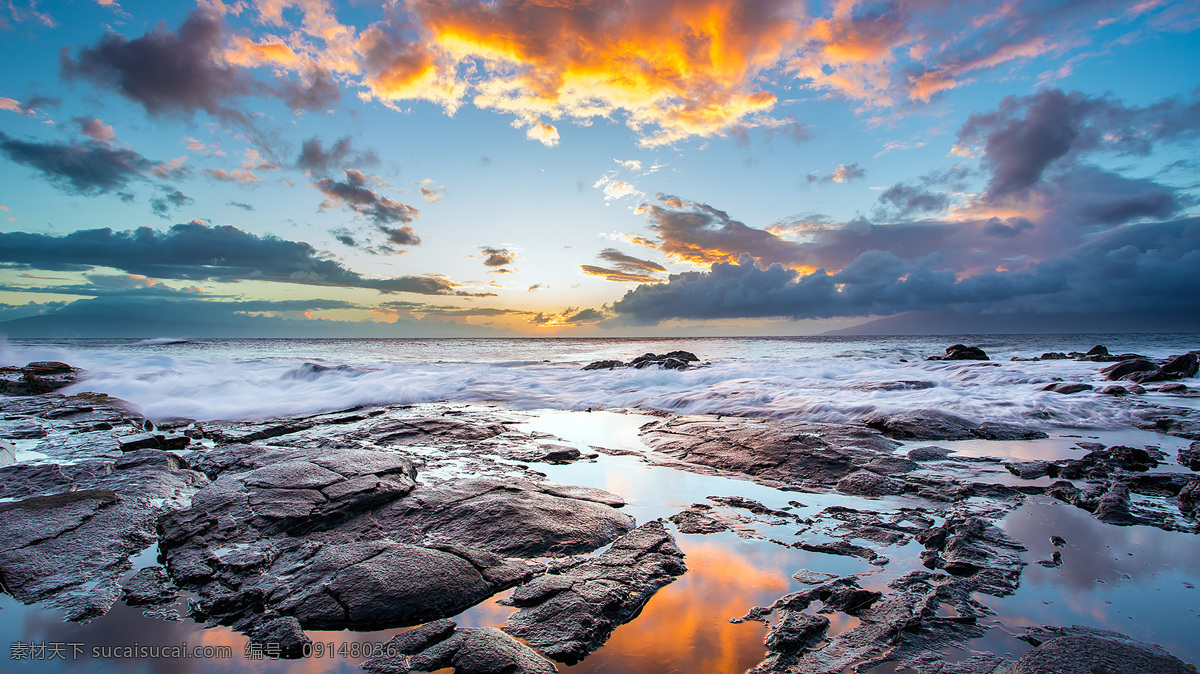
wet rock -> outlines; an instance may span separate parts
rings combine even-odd
[[[830,624],[829,618],[818,615],[813,615],[795,611],[783,610],[779,621],[770,627],[764,642],[768,649],[775,652],[794,653],[811,647],[823,640],[826,631]]]
[[[1160,371],[1167,379],[1195,377],[1200,369],[1200,353],[1193,351],[1174,358],[1161,368]]]
[[[192,439],[182,435],[174,435],[170,436],[160,433],[141,433],[136,435],[125,436],[118,439],[119,449],[123,452],[132,452],[142,449],[151,448],[167,450],[176,450],[186,448]]]
[[[521,609],[509,618],[504,629],[555,660],[572,664],[603,644],[616,627],[633,619],[659,588],[672,582],[687,570],[683,562],[683,555],[661,521],[655,520],[642,525],[614,542],[610,548],[597,558],[586,561],[562,574],[542,576],[514,590],[511,602]]]
[[[1161,457],[1148,450],[1117,445],[1110,448],[1091,451],[1079,459],[1066,460],[1061,463],[1059,474],[1066,479],[1104,479],[1117,470],[1144,472],[1159,465]]]
[[[1096,345],[1086,352],[1085,356],[1106,356],[1110,355],[1108,350],[1105,346],[1101,345]]]
[[[872,497],[877,497],[902,494],[905,490],[905,486],[903,482],[885,477],[865,470],[861,470],[850,474],[838,481],[836,487],[838,491],[849,494]]]
[[[591,493],[579,490],[561,491],[526,481],[480,478],[454,483],[421,487],[406,500],[378,513],[375,518],[391,527],[392,531],[413,540],[430,537],[436,540],[454,541],[510,557],[533,557],[567,555],[594,550],[634,528],[634,519],[605,503],[590,499]],[[614,495],[607,494],[607,502],[624,502]]]
[[[609,369],[609,370],[620,367],[626,367],[626,365],[623,361],[617,360],[603,360],[593,362],[583,367],[582,370],[587,371],[603,369]]]
[[[900,380],[902,381],[884,382],[870,382],[848,385],[843,388],[855,390],[873,391],[877,390],[888,391],[911,390],[919,390],[937,387],[937,383],[932,381],[914,380]]]
[[[148,566],[136,572],[130,580],[123,586],[123,598],[127,605],[134,606],[159,606],[174,602],[178,594],[178,589],[170,580],[165,570],[160,566]]]
[[[581,458],[581,452],[577,449],[572,447],[552,445],[542,445],[541,449],[548,450],[538,459],[542,462],[554,464],[560,464],[569,463]]]
[[[155,512],[146,504],[124,498],[109,489],[91,489],[46,496],[39,496],[0,505],[0,571],[5,589],[22,603],[45,601],[65,611],[67,620],[84,620],[104,614],[120,595],[118,579],[131,566],[129,556],[146,547],[155,537]]]
[[[834,541],[814,544],[802,541],[794,544],[797,548],[812,552],[861,558],[873,564],[879,562],[886,563],[886,558],[882,557],[873,549],[853,544],[846,541]]]
[[[945,356],[931,356],[926,360],[972,360],[985,361],[989,360],[987,355],[981,348],[967,346],[960,344],[956,344],[946,348]]]
[[[704,504],[697,504],[668,518],[676,527],[680,533],[691,534],[706,534],[717,533],[730,530],[728,525],[712,517],[704,508],[699,508]]]
[[[10,396],[28,396],[39,395],[60,389],[75,383],[81,370],[61,362],[47,361],[43,362],[32,362],[23,367],[0,367],[0,394]]]
[[[1178,462],[1182,465],[1194,471],[1200,471],[1200,441],[1191,443],[1190,447],[1186,449],[1179,449],[1177,456]]]
[[[1037,460],[1031,461],[1010,461],[1003,464],[1006,469],[1011,473],[1023,479],[1031,480],[1046,476],[1056,477],[1059,471],[1057,465],[1047,461]]]
[[[695,415],[670,418],[650,424],[642,428],[642,438],[652,449],[689,464],[708,467],[791,484],[813,484],[824,489],[879,456],[890,456],[898,444],[868,429],[846,425],[788,422],[776,420]]]
[[[1117,385],[1111,385],[1104,387],[1100,392],[1105,395],[1120,396],[1128,395],[1130,392],[1127,388]]]
[[[954,576],[970,578],[979,591],[999,597],[1011,594],[1018,588],[1021,571],[1024,566],[1019,553],[1026,550],[1023,545],[983,518],[951,516],[940,526],[918,533],[916,537],[927,549],[922,555],[923,564],[929,569],[941,569]]]
[[[287,659],[295,659],[304,657],[305,647],[313,642],[305,635],[299,622],[296,618],[288,616],[269,619],[258,619],[252,626],[248,626],[243,629],[252,642],[263,645],[268,650],[278,649],[279,657]]]
[[[1105,375],[1105,379],[1110,380],[1130,379],[1133,374],[1142,373],[1158,372],[1159,367],[1149,360],[1138,358],[1119,362],[1113,365],[1103,368],[1100,372]]]
[[[820,585],[838,576],[836,574],[828,573],[813,572],[806,569],[797,572],[791,576],[801,584],[813,585]]]
[[[1041,566],[1047,568],[1056,568],[1061,566],[1063,562],[1062,554],[1058,551],[1054,551],[1050,560],[1038,560],[1037,563]]]
[[[1042,387],[1041,390],[1068,395],[1093,390],[1092,386],[1088,384],[1078,383],[1056,383]]]
[[[382,653],[365,661],[361,669],[374,674],[406,674],[412,670],[429,671],[452,668],[455,674],[548,674],[558,671],[555,666],[524,645],[496,628],[459,628],[450,620],[439,620],[396,636],[382,649]]]
[[[877,415],[864,420],[865,425],[879,431],[889,437],[901,440],[955,440],[978,439],[1011,440],[1036,439],[1048,437],[1044,432],[1004,423],[987,422],[980,424],[940,410],[921,409],[890,415]]]
[[[1194,519],[1200,519],[1200,508],[1200,479],[1193,479],[1182,489],[1176,498],[1177,505],[1181,513]]]
[[[909,459],[917,462],[938,461],[947,459],[952,452],[948,449],[932,446],[927,446],[914,449],[909,451],[907,455]]]
[[[1187,394],[1190,390],[1186,385],[1177,382],[1161,386],[1158,390],[1159,393],[1175,394],[1177,395],[1182,394]]]
[[[1070,628],[1045,628],[1031,631],[1024,639],[1035,645],[1034,649],[1027,652],[1011,666],[1004,670],[1003,674],[1094,674],[1098,672],[1152,672],[1164,674],[1194,674],[1195,670],[1157,645],[1140,642],[1119,633],[1093,628],[1074,627]]]

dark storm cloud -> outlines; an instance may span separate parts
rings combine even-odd
[[[61,52],[61,71],[64,79],[84,79],[117,92],[142,106],[152,115],[176,114],[188,117],[198,110],[228,121],[247,122],[246,114],[227,106],[227,101],[264,90],[243,68],[224,64],[221,59],[223,27],[219,16],[204,9],[193,11],[174,34],[161,24],[151,32],[132,40],[115,33],[106,33],[95,46],[78,48],[73,58],[68,47]]]
[[[602,312],[589,308],[579,311],[564,319],[566,323],[572,323],[576,324],[583,323],[596,323],[601,321],[606,317]]]
[[[932,309],[999,310],[1043,312],[1200,311],[1200,217],[1174,221],[1132,225],[1105,233],[1063,257],[1040,262],[1020,271],[995,271],[964,277],[930,262],[910,263],[887,251],[865,251],[837,274],[821,269],[805,277],[778,264],[762,267],[745,255],[738,264],[716,263],[707,271],[672,275],[666,284],[638,286],[613,305],[617,324],[653,325],[668,319],[752,318],[757,317],[818,318],[891,314]]]
[[[84,270],[96,267],[108,267],[153,278],[198,280],[211,279],[223,281],[260,280],[313,285],[369,288],[385,292],[408,292],[432,295],[487,296],[455,290],[455,284],[441,277],[412,276],[384,279],[367,279],[332,260],[323,259],[310,244],[266,236],[259,237],[231,226],[211,227],[197,223],[177,224],[164,232],[145,227],[133,231],[115,232],[110,229],[83,230],[60,236],[20,232],[0,233],[0,262],[12,267],[57,270]]]
[[[340,205],[372,220],[388,235],[389,240],[401,245],[417,245],[421,240],[407,227],[392,229],[386,226],[398,223],[410,223],[419,213],[419,209],[379,195],[376,191],[367,186],[368,176],[357,169],[344,169],[345,181],[336,181],[326,177],[316,181],[312,184],[328,198],[321,205],[322,210]]]
[[[995,198],[1029,189],[1042,181],[1045,173],[1058,165],[1069,165],[1085,152],[1104,151],[1119,154],[1147,155],[1156,143],[1194,138],[1200,131],[1200,99],[1195,95],[1189,100],[1178,97],[1165,99],[1145,107],[1127,106],[1118,100],[1090,97],[1078,92],[1066,93],[1060,90],[1044,90],[1027,97],[1008,96],[1002,100],[995,111],[971,115],[958,132],[959,144],[967,146],[983,142],[983,165],[993,173],[988,184],[988,196]]]
[[[143,177],[161,164],[148,159],[133,150],[111,147],[97,143],[78,145],[21,141],[0,132],[0,151],[11,160],[38,170],[49,179],[51,183],[67,192],[83,194],[103,193],[125,186],[130,180]]]

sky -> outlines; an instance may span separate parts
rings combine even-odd
[[[1027,0],[836,2],[773,0],[409,0],[389,3],[271,0],[177,2],[0,0],[0,334],[15,336],[586,336],[815,334],[914,311],[1021,317],[1060,326],[1110,315],[1194,316],[1200,309],[1200,38],[1200,4],[1186,0]]]

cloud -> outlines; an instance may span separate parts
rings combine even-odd
[[[605,316],[602,312],[589,308],[577,312],[564,319],[567,324],[593,324],[604,320]]]
[[[181,208],[187,205],[194,203],[194,199],[188,197],[178,190],[168,191],[161,197],[150,199],[151,210],[154,214],[165,219],[169,218],[171,208]]]
[[[1145,107],[1128,106],[1117,100],[1052,89],[1024,97],[1009,96],[1003,99],[994,111],[971,115],[958,132],[958,147],[983,144],[983,163],[992,173],[988,186],[988,197],[999,198],[1032,188],[1056,168],[1069,167],[1087,153],[1103,152],[1121,155],[1147,155],[1158,143],[1194,139],[1200,132],[1200,96],[1167,98]]]
[[[350,137],[343,137],[329,145],[328,149],[323,148],[321,139],[313,136],[302,144],[301,152],[296,163],[297,167],[311,173],[318,174],[323,174],[340,167],[345,163],[352,163],[359,166],[377,166],[380,160],[373,150],[362,152],[355,151]]]
[[[947,193],[933,191],[924,186],[895,184],[880,194],[879,201],[881,205],[891,207],[896,217],[905,218],[915,214],[934,212],[942,212],[949,208],[951,201],[950,197]]]
[[[593,184],[593,188],[600,189],[603,191],[605,201],[613,201],[618,200],[627,196],[634,196],[638,198],[644,197],[643,193],[637,189],[635,185],[627,181],[617,179],[618,172],[614,170],[608,172],[599,179]]]
[[[483,265],[494,268],[504,267],[513,263],[516,258],[516,252],[503,248],[483,247],[481,255],[485,257]]]
[[[421,181],[418,186],[422,196],[428,203],[435,203],[441,200],[445,194],[445,187],[437,185],[433,180],[428,178]]]
[[[241,209],[245,211],[253,211],[255,210],[253,206],[249,204],[242,202],[230,201],[225,204],[231,206]]]
[[[319,286],[353,287],[373,289],[386,293],[403,292],[431,295],[489,296],[455,289],[459,286],[444,278],[432,276],[409,276],[393,278],[366,278],[322,256],[310,244],[266,236],[261,237],[230,226],[211,227],[196,223],[174,225],[166,232],[144,227],[132,231],[116,232],[110,229],[82,230],[61,236],[20,232],[0,233],[0,262],[12,267],[52,270],[83,270],[105,267],[159,279],[238,281],[257,280]]]
[[[643,3],[590,2],[570,4],[544,2],[460,0],[423,0],[406,4],[407,10],[371,27],[362,34],[366,86],[373,97],[388,102],[426,99],[452,114],[469,98],[477,107],[509,114],[528,137],[552,146],[559,141],[559,131],[551,121],[566,118],[584,121],[599,117],[620,119],[641,135],[642,145],[657,146],[692,136],[712,136],[759,124],[759,116],[775,107],[775,96],[758,85],[758,78],[781,63],[797,34],[798,3],[769,0],[659,0]],[[478,75],[472,79],[460,74],[469,67]]]
[[[803,256],[803,248],[763,230],[752,228],[729,217],[727,213],[702,203],[683,200],[677,197],[659,193],[658,198],[659,204],[643,204],[635,211],[646,216],[650,222],[646,227],[657,236],[657,241],[642,240],[662,253],[679,261],[708,266],[712,262],[737,260],[744,252],[766,262],[780,262],[789,263]]]
[[[403,245],[419,245],[420,239],[413,234],[411,228],[390,229],[386,226],[397,223],[410,223],[419,213],[419,209],[379,195],[376,191],[366,186],[368,181],[379,182],[378,178],[366,174],[356,169],[344,169],[345,181],[336,181],[326,177],[316,181],[312,184],[328,198],[319,206],[322,210],[339,206],[349,209],[370,219],[396,243]],[[407,232],[398,236],[392,232]]]
[[[420,245],[421,240],[411,227],[406,225],[399,227],[388,227],[380,223],[377,227],[378,231],[384,234],[387,240],[391,243],[399,245],[411,246]]]
[[[603,277],[607,280],[615,282],[656,283],[663,280],[654,274],[666,271],[665,267],[655,262],[634,257],[621,252],[613,248],[605,248],[596,256],[601,260],[612,265],[612,267],[603,267],[591,265],[581,265],[580,269],[586,274]]]
[[[247,115],[228,106],[225,102],[264,90],[243,68],[226,64],[220,57],[222,50],[223,25],[219,16],[205,9],[199,9],[191,13],[174,34],[161,24],[153,31],[131,40],[116,33],[106,33],[95,46],[77,48],[74,58],[66,47],[61,54],[61,72],[65,79],[83,79],[112,90],[141,105],[152,115],[178,115],[189,117],[198,109],[225,121],[247,122]]]
[[[73,120],[78,124],[81,133],[99,143],[108,143],[116,139],[116,135],[112,126],[103,124],[101,120],[94,118],[88,118],[80,117]]]
[[[112,147],[99,143],[76,145],[16,140],[0,131],[0,151],[11,160],[38,170],[55,186],[69,193],[82,194],[106,193],[126,186],[132,179],[145,178],[147,174],[156,174],[162,177],[172,177],[172,172],[178,174],[180,167],[153,161],[132,150]]]
[[[825,175],[821,175],[811,174],[806,177],[808,183],[845,183],[851,180],[861,178],[866,175],[866,171],[856,163],[848,165],[840,164],[831,174]]]

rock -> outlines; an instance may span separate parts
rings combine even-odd
[[[838,576],[836,574],[828,573],[813,572],[806,569],[795,573],[792,577],[800,583],[810,585],[820,585]]]
[[[807,423],[740,417],[722,417],[694,415],[669,418],[643,427],[641,437],[654,450],[694,466],[712,468],[790,484],[810,483],[825,488],[880,456],[891,456],[898,444],[868,429],[847,425]]]
[[[1058,473],[1058,466],[1047,461],[1037,460],[1031,461],[1010,461],[1003,464],[1006,469],[1012,474],[1027,480],[1037,479],[1044,476],[1057,477]]]
[[[32,362],[23,367],[0,367],[0,394],[11,396],[28,396],[39,395],[57,390],[75,383],[81,370],[64,363],[53,361]]]
[[[972,360],[985,361],[989,360],[988,356],[983,350],[977,347],[970,347],[960,344],[956,344],[946,348],[945,356],[931,356],[926,360]]]
[[[729,530],[728,526],[722,522],[713,518],[704,510],[693,506],[693,507],[675,514],[668,518],[676,527],[680,533],[691,534],[710,534]]]
[[[871,563],[887,559],[882,557],[873,549],[843,541],[826,542],[813,544],[802,541],[793,545],[797,548],[812,552],[861,558]]]
[[[265,620],[245,630],[254,643],[261,644],[270,649],[278,648],[279,656],[286,659],[295,659],[304,657],[306,646],[312,643],[311,639],[304,633],[298,620],[291,616],[284,616]]]
[[[1157,674],[1194,674],[1195,670],[1157,645],[1140,642],[1119,633],[1092,628],[1051,628],[1036,637],[1025,637],[1037,647],[1026,653],[1008,668],[1002,674],[1094,674],[1100,672],[1153,672]]]
[[[123,452],[130,452],[148,448],[154,448],[168,450],[182,449],[190,443],[191,438],[184,436],[169,436],[159,433],[141,433],[136,435],[125,436],[118,439],[119,449]]]
[[[980,424],[946,412],[930,409],[921,409],[890,415],[876,415],[865,419],[863,423],[889,437],[901,440],[950,440],[983,439],[1012,440],[1044,438],[1048,436],[1043,432],[1009,424],[988,422]]]
[[[1159,465],[1162,454],[1154,455],[1149,450],[1118,445],[1110,448],[1090,451],[1079,459],[1068,460],[1061,462],[1059,474],[1066,479],[1105,479],[1116,469],[1135,472],[1144,472]]]
[[[658,589],[686,572],[682,554],[660,520],[655,520],[642,525],[614,542],[611,547],[597,558],[590,559],[560,575],[541,576],[514,590],[511,602],[521,610],[509,617],[504,629],[553,659],[572,664],[602,645],[616,627],[633,619]]]
[[[907,457],[911,460],[921,462],[934,461],[938,461],[947,459],[951,452],[950,450],[933,446],[926,446],[913,449],[908,452]]]
[[[178,595],[178,590],[170,580],[165,570],[160,566],[148,566],[136,572],[130,580],[123,586],[123,598],[127,605],[134,606],[159,606],[174,602]]]
[[[1041,391],[1048,391],[1067,395],[1087,391],[1093,390],[1092,386],[1088,384],[1078,383],[1056,383],[1042,387]]]
[[[1182,465],[1194,471],[1200,471],[1200,441],[1191,443],[1189,448],[1179,450],[1177,456],[1178,462]]]
[[[1100,372],[1105,375],[1105,379],[1110,380],[1129,379],[1134,374],[1144,372],[1158,372],[1159,368],[1149,360],[1139,358],[1119,362],[1113,365],[1103,368]]]
[[[6,466],[16,462],[16,450],[14,444],[6,440],[0,439],[0,467]]]
[[[768,630],[764,643],[770,651],[793,653],[809,648],[822,640],[830,623],[828,618],[785,609],[781,611],[781,619]]]
[[[1160,369],[1161,373],[1168,378],[1184,378],[1196,376],[1200,368],[1200,355],[1197,351],[1192,351],[1174,358]]]
[[[905,490],[905,486],[903,482],[885,477],[865,470],[861,470],[850,474],[838,481],[836,486],[838,491],[849,494],[872,497],[877,497],[902,494]]]
[[[1131,392],[1124,387],[1117,385],[1109,385],[1100,391],[1103,395],[1123,396]]]
[[[22,603],[45,601],[65,611],[67,620],[85,620],[104,614],[120,595],[118,580],[131,565],[128,558],[154,540],[156,515],[148,505],[122,497],[110,489],[86,489],[48,496],[39,496],[0,505],[0,561],[5,589]]]
[[[604,369],[609,369],[609,370],[620,367],[626,367],[626,365],[623,361],[615,360],[604,360],[592,362],[581,369],[585,371]]]
[[[571,462],[577,460],[581,457],[581,452],[576,448],[564,446],[550,445],[544,445],[540,448],[547,450],[541,457],[540,461],[553,464],[562,464]]]
[[[1110,355],[1108,349],[1104,346],[1098,345],[1087,351],[1085,355],[1090,356],[1106,356]]]
[[[928,549],[922,555],[923,564],[930,569],[941,569],[954,576],[970,578],[979,591],[999,597],[1015,593],[1024,564],[1019,553],[1026,550],[1024,546],[994,525],[979,517],[949,516],[942,525],[916,534],[916,539]]]
[[[557,671],[556,667],[529,648],[494,627],[476,628],[459,628],[451,621],[441,620],[396,636],[382,649],[382,653],[365,661],[361,669],[374,674],[407,674],[410,670],[429,671],[452,668],[455,674],[550,674]]]
[[[1185,394],[1190,390],[1186,385],[1176,382],[1177,383],[1166,384],[1158,389],[1158,393],[1179,394]]]

